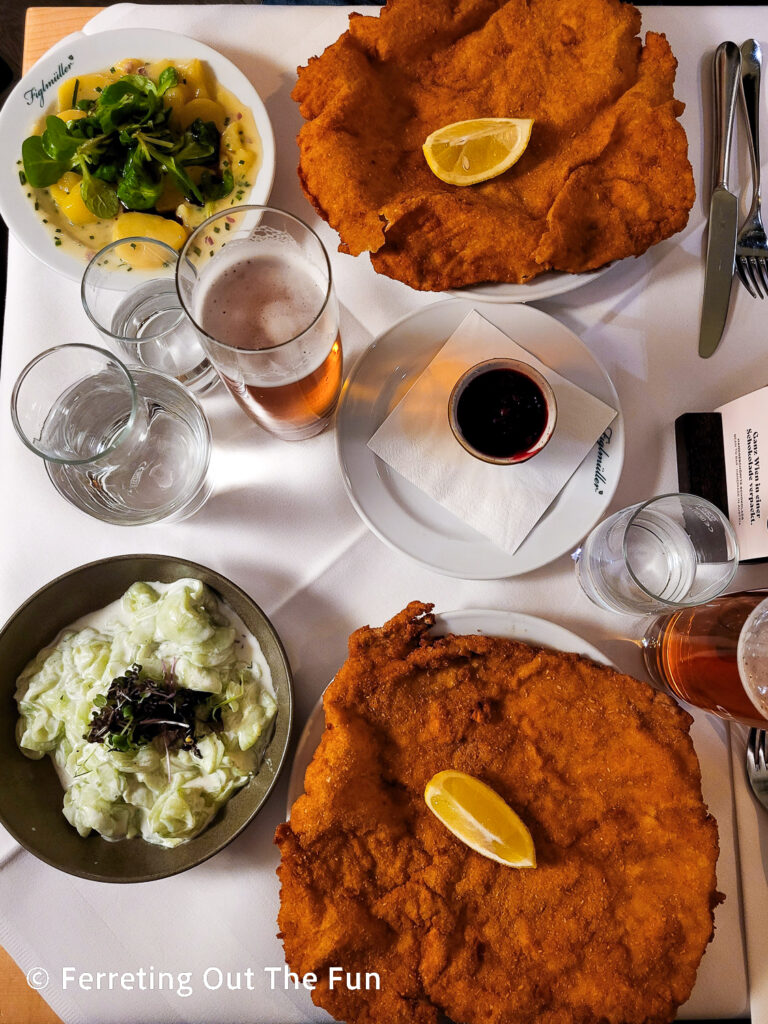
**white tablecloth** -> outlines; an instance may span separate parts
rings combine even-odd
[[[344,657],[347,633],[363,623],[378,624],[415,598],[433,601],[439,609],[497,606],[556,620],[598,646],[623,670],[643,675],[637,648],[639,620],[597,611],[579,591],[568,556],[524,577],[493,583],[459,581],[434,574],[386,547],[362,526],[345,495],[335,456],[333,433],[289,446],[261,433],[223,393],[205,400],[214,432],[216,493],[204,510],[187,523],[127,530],[94,522],[67,505],[50,487],[40,462],[17,441],[8,416],[11,386],[23,364],[39,350],[60,342],[96,339],[80,307],[77,285],[53,275],[11,241],[0,400],[0,621],[37,588],[61,572],[97,557],[129,552],[163,552],[206,562],[244,587],[270,615],[285,643],[295,673],[298,729]],[[273,831],[285,814],[285,776],[253,825],[224,852],[200,867],[175,878],[139,886],[106,886],[57,873],[0,835],[0,940],[26,972],[41,967],[50,978],[42,993],[68,1024],[193,1022],[288,1024],[327,1019],[303,991],[270,990],[264,968],[285,963],[276,934],[278,891]],[[702,88],[709,98],[710,52],[724,38],[768,37],[767,8],[647,8],[643,28],[665,31],[680,62],[676,92],[688,105],[683,117],[699,194],[686,231],[637,260],[628,260],[579,290],[540,305],[580,335],[607,367],[618,389],[627,425],[626,463],[613,508],[677,487],[672,422],[683,411],[707,410],[768,382],[764,308],[738,286],[726,336],[717,354],[706,363],[696,355],[709,161],[709,116],[703,111]],[[275,129],[278,158],[273,204],[311,216],[296,179],[298,112],[289,97],[297,67],[343,32],[350,7],[162,7],[117,5],[96,17],[87,30],[144,26],[176,30],[210,43],[240,66],[263,96]],[[749,914],[753,1021],[768,1024],[768,964],[757,908],[766,904],[758,830],[765,827],[744,788],[741,772],[743,740],[734,733],[734,778],[728,730],[717,721],[697,714],[693,734],[702,764],[705,797],[720,826],[719,887],[728,898],[716,911],[716,937],[705,956],[693,996],[681,1013],[688,1018],[749,1015],[735,831],[743,828],[741,871]],[[333,255],[347,367],[376,335],[401,316],[436,300],[373,273],[366,259],[335,255],[337,236],[322,223],[318,229]],[[94,991],[63,981],[82,972],[139,972],[171,972],[174,990]],[[768,584],[768,567],[741,568],[733,589]],[[746,182],[747,162],[740,144],[739,173]]]

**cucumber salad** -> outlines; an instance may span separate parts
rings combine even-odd
[[[136,582],[119,601],[69,626],[28,664],[17,680],[16,698],[20,714],[16,737],[23,753],[34,760],[50,754],[65,790],[62,813],[83,837],[94,830],[110,841],[140,836],[151,843],[171,848],[190,839],[207,826],[221,806],[258,771],[276,712],[269,667],[258,644],[237,616],[199,580],[183,579],[171,584]]]

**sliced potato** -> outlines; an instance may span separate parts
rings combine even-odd
[[[80,187],[82,177],[74,172],[65,172],[56,184],[50,186],[50,193],[59,208],[71,223],[77,225],[83,225],[96,222],[99,218],[88,209],[82,198]]]
[[[164,103],[171,108],[173,112],[172,117],[175,122],[180,112],[186,104],[194,98],[194,94],[192,89],[187,85],[181,84],[167,90],[163,97]]]
[[[187,239],[187,232],[183,226],[175,221],[152,214],[137,212],[125,212],[116,219],[114,230],[114,240],[134,236],[151,238],[165,243],[178,251]],[[129,246],[121,247],[117,250],[120,257],[133,266],[140,267],[153,266],[151,255],[138,249],[134,250]],[[139,262],[148,258],[150,262]]]
[[[139,69],[145,66],[145,62],[136,58],[127,58],[118,62],[114,65],[115,71],[115,80],[125,75],[138,73]]]
[[[193,59],[188,61],[175,61],[174,66],[178,72],[182,82],[191,88],[196,98],[209,98],[215,96],[215,83],[211,72],[206,63],[198,59]]]
[[[196,98],[187,103],[179,110],[177,115],[179,124],[182,129],[186,129],[192,122],[199,118],[205,122],[214,122],[219,132],[223,130],[226,117],[226,113],[222,105],[212,100],[203,98]]]
[[[64,110],[54,115],[66,123],[82,118],[86,116],[86,112],[78,109],[72,109]]]
[[[115,79],[115,75],[107,71],[77,76],[66,80],[58,87],[57,96],[57,103],[59,110],[66,111],[73,107],[75,84],[79,83],[77,91],[77,100],[91,99],[95,100],[101,91]]]
[[[243,148],[237,150],[229,156],[230,168],[235,179],[239,179],[246,175],[254,164],[256,155],[252,150]]]

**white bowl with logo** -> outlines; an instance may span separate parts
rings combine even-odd
[[[86,250],[79,254],[55,246],[52,235],[27,196],[30,187],[22,185],[19,175],[22,143],[43,115],[54,110],[58,84],[67,78],[103,70],[126,58],[136,58],[149,61],[167,58],[171,62],[198,58],[207,63],[219,83],[252,111],[260,139],[262,159],[251,188],[238,202],[264,205],[271,191],[275,170],[275,144],[273,131],[264,103],[245,75],[226,57],[199,41],[169,31],[137,29],[120,29],[90,34],[81,32],[68,36],[39,60],[13,89],[0,112],[0,136],[4,141],[0,172],[0,212],[10,231],[27,250],[55,271],[76,280],[81,278],[87,262]]]

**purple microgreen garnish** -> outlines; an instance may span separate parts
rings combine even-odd
[[[198,757],[202,756],[197,743],[196,731],[209,715],[210,694],[179,686],[173,671],[164,666],[163,679],[157,680],[143,674],[141,665],[135,664],[122,675],[113,680],[106,695],[99,695],[94,702],[95,706],[86,738],[89,742],[106,744],[109,748],[121,752],[134,752],[157,737],[165,747],[167,763],[170,771],[169,751],[179,749],[190,750]]]

